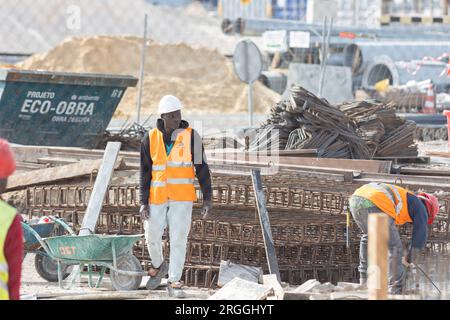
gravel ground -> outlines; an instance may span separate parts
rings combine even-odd
[[[106,276],[102,283],[101,288],[95,289],[89,287],[87,281],[87,277],[82,277],[80,285],[68,290],[59,288],[57,283],[52,283],[48,282],[39,276],[35,269],[34,264],[35,254],[27,254],[23,262],[22,272],[21,295],[24,299],[56,299],[50,295],[58,296],[82,294],[109,293],[115,293],[115,292],[111,285],[109,278]],[[205,300],[216,291],[202,288],[186,287],[185,290],[187,295],[186,299],[193,300]],[[157,290],[149,291],[148,296],[143,298],[147,300],[175,300],[174,298],[170,298],[167,293],[164,284]],[[144,277],[141,286],[140,290],[145,291],[145,284],[149,278]]]

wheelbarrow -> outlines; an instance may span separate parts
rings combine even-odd
[[[63,285],[62,280],[63,280],[62,265],[79,265],[81,271],[87,266],[87,272],[82,272],[88,275],[88,285],[92,288],[98,288],[102,281],[106,270],[110,269],[110,278],[112,286],[116,290],[135,290],[139,288],[143,276],[147,275],[142,269],[140,262],[132,253],[132,248],[135,243],[144,236],[143,234],[135,235],[100,235],[94,234],[78,236],[74,234],[45,238],[41,238],[33,229],[29,228],[41,244],[47,254],[57,262],[58,280],[60,287],[66,289]],[[94,273],[98,273],[98,278],[94,286],[92,277]],[[101,271],[93,271],[94,267],[99,267]],[[74,279],[73,279],[69,287],[73,285]]]
[[[74,234],[72,230],[63,220],[57,218],[49,217],[51,222],[39,224],[34,224],[22,222],[24,238],[24,259],[27,253],[35,253],[35,269],[42,278],[50,282],[58,282],[57,262],[48,255],[35,235],[29,229],[33,229],[41,238],[45,238],[55,233],[61,235],[61,233],[66,231],[70,234]],[[68,272],[69,266],[63,264],[62,269],[62,276],[64,280],[71,273]]]

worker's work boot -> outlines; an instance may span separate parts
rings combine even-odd
[[[186,296],[186,294],[182,287],[183,287],[183,283],[180,281],[176,281],[178,282],[168,282],[167,287],[168,294],[170,297],[179,298],[185,298]]]
[[[157,268],[151,267],[148,272],[150,276],[150,278],[147,282],[146,287],[146,289],[150,290],[154,290],[158,288],[160,286],[161,282],[162,279],[167,276],[168,272],[168,263],[164,260],[161,265]]]

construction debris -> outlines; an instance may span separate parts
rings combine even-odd
[[[283,300],[284,298],[284,291],[275,274],[269,274],[267,275],[263,275],[263,283],[266,287],[274,289],[273,290],[274,295],[276,299],[277,300]],[[270,295],[269,297],[266,299],[269,299]]]
[[[266,299],[269,295],[273,293],[273,288],[262,285],[236,277],[232,280],[228,282],[225,286],[212,295],[208,300],[262,300]]]
[[[7,191],[22,189],[32,186],[44,184],[51,184],[57,182],[90,175],[96,170],[99,170],[103,160],[96,160],[92,161],[88,160],[83,160],[73,164],[69,164],[52,168],[40,169],[38,173],[34,171],[21,173],[12,176],[8,181]],[[123,159],[120,157],[114,165],[114,169],[116,170],[124,167]]]
[[[315,279],[310,279],[295,289],[294,292],[299,293],[304,293],[311,292],[316,286],[320,285],[320,282]]]
[[[232,262],[228,260],[226,261],[221,261],[220,264],[219,274],[217,286],[222,287],[227,283],[236,277],[238,277],[244,280],[251,281],[257,283],[261,282],[260,279],[263,273],[262,269],[258,267],[254,267],[232,263]]]

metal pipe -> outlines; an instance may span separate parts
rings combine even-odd
[[[420,60],[427,56],[435,58],[450,52],[450,41],[429,42],[421,41],[390,41],[362,42],[358,41],[345,46],[343,51],[344,57],[344,66],[352,67],[353,73],[361,72],[367,69],[368,65],[372,62],[375,57],[382,56],[386,56],[395,61],[401,61]]]
[[[374,58],[364,71],[363,73],[361,86],[364,88],[373,89],[375,84],[380,81],[388,78],[391,85],[396,86],[404,84],[411,80],[420,81],[429,79],[435,84],[443,84],[450,85],[450,78],[446,76],[442,76],[442,72],[446,66],[445,64],[429,63],[421,65],[418,70],[414,69],[415,64],[406,63],[401,61],[393,61],[389,56],[383,55]]]
[[[442,25],[399,26],[385,26],[378,28],[366,28],[350,26],[338,26],[334,28],[332,36],[338,36],[342,32],[348,32],[363,36],[370,38],[413,39],[421,39],[425,40],[440,39],[448,39],[448,32],[450,32],[450,26],[442,24]],[[271,30],[302,31],[320,30],[322,25],[316,24],[311,24],[290,20],[268,19],[240,19],[240,29],[235,31],[244,36],[261,36],[264,31]]]

